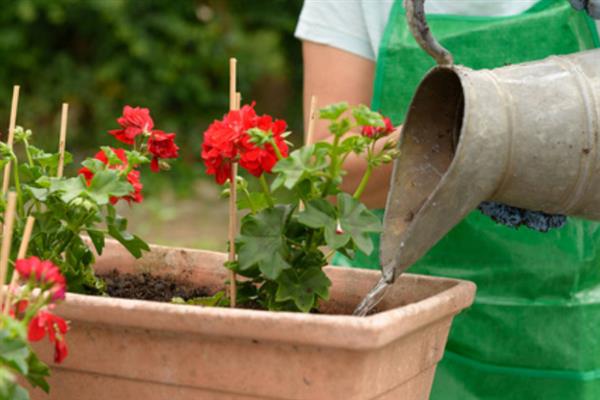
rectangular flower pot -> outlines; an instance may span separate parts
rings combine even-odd
[[[330,300],[322,306],[320,314],[308,314],[204,307],[72,294],[55,311],[71,323],[67,337],[70,353],[63,365],[52,364],[52,348],[45,342],[36,345],[41,357],[52,366],[51,391],[49,396],[36,389],[32,393],[32,399],[81,400],[148,400],[303,399],[307,400],[428,399],[436,365],[442,356],[453,317],[473,301],[476,286],[469,282],[405,274],[389,291],[376,314],[363,318],[348,315],[381,276],[377,271],[327,267],[327,273],[333,283]],[[116,269],[123,273],[147,273],[172,277],[214,290],[221,289],[228,272],[222,267],[226,256],[220,253],[155,246],[141,259],[135,260],[115,242],[110,242],[94,268],[101,274]]]

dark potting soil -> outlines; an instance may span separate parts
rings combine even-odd
[[[107,274],[99,277],[105,281],[107,294],[112,297],[130,299],[145,300],[163,302],[170,302],[173,298],[178,297],[186,300],[202,297],[208,297],[214,295],[209,289],[186,284],[171,278],[154,276],[148,273],[134,274],[122,274],[115,270]],[[255,301],[242,304],[238,304],[238,308],[257,310],[266,310],[263,306]],[[379,310],[376,309],[369,311],[368,315],[376,314]],[[314,314],[322,314],[320,310],[317,309],[310,312]]]
[[[111,271],[113,272],[99,277],[106,282],[107,294],[112,297],[163,302],[170,302],[173,298],[178,297],[187,300],[195,298],[211,296],[215,294],[205,288],[188,285],[171,278],[154,276],[148,273],[134,274],[122,274],[115,270]],[[258,302],[249,302],[238,306],[239,308],[259,310],[265,310]]]
[[[109,274],[100,277],[106,282],[108,296],[129,299],[148,300],[162,302],[170,302],[173,297],[180,297],[186,300],[191,298],[211,296],[211,293],[205,288],[200,288],[187,285],[170,278],[154,276],[148,273],[134,274],[121,274],[117,271],[113,271]]]

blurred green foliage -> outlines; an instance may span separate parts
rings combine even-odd
[[[38,142],[50,146],[57,142],[60,105],[64,100],[70,104],[68,148],[76,153],[91,151],[99,144],[117,144],[105,132],[116,127],[116,120],[125,104],[150,108],[157,128],[177,133],[184,159],[179,176],[192,177],[200,170],[198,162],[202,132],[214,118],[220,118],[228,106],[228,58],[234,56],[238,59],[238,86],[245,102],[257,100],[257,110],[286,119],[295,132],[301,129],[301,63],[300,44],[292,35],[301,6],[300,0],[0,0],[0,83],[0,127],[7,125],[12,84],[21,84],[18,124],[33,128]]]

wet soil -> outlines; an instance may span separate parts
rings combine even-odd
[[[171,278],[154,276],[148,273],[134,274],[121,274],[116,269],[110,273],[98,277],[105,281],[107,294],[111,297],[162,302],[166,302],[170,303],[174,297],[179,297],[185,300],[202,297],[209,297],[214,295],[213,290],[201,287],[193,286]],[[259,302],[252,301],[244,304],[238,304],[238,308],[257,310],[266,310]],[[370,315],[380,312],[376,307],[366,315]],[[316,308],[310,312],[314,314],[319,314],[324,313]]]
[[[136,274],[121,274],[113,270],[110,274],[101,276],[106,283],[107,287],[107,293],[112,297],[132,299],[158,301],[159,302],[171,302],[172,297],[180,297],[185,300],[198,297],[204,297],[212,295],[206,288],[199,288],[183,284],[175,280],[164,277],[157,277],[148,273]]]

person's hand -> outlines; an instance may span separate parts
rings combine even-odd
[[[591,17],[596,19],[600,19],[600,0],[569,0],[571,4],[575,9],[580,10],[585,10]]]

